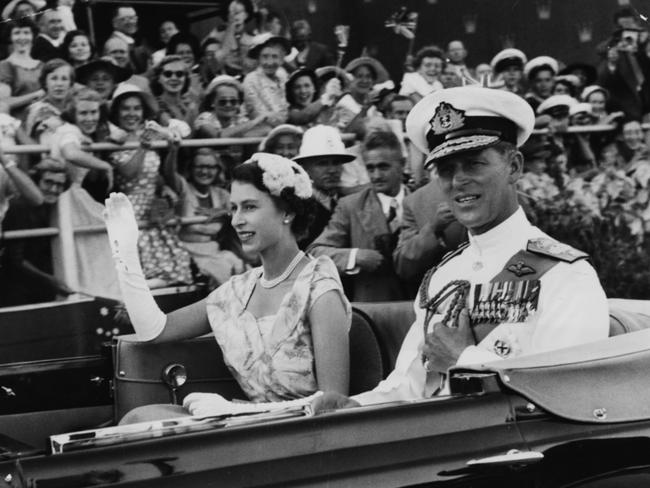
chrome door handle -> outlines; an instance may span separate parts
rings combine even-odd
[[[543,453],[535,451],[521,451],[514,449],[509,451],[505,454],[477,459],[473,459],[467,462],[467,466],[472,467],[508,465],[525,465],[538,463],[544,459]]]

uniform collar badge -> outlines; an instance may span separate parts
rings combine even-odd
[[[438,106],[430,122],[430,124],[434,134],[439,135],[447,133],[464,127],[465,121],[465,111],[456,108],[446,102],[441,102]]]

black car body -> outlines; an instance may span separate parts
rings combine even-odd
[[[217,391],[228,397],[239,397],[240,391],[225,367],[212,338],[206,337],[180,343],[157,345],[135,343],[126,336],[100,351],[114,316],[114,304],[98,300],[70,306],[85,309],[78,330],[59,334],[59,339],[72,343],[87,335],[86,349],[69,347],[72,356],[10,363],[0,367],[0,394],[4,394],[0,424],[3,451],[0,466],[0,486],[23,487],[138,486],[426,486],[457,487],[648,486],[650,461],[650,330],[639,330],[594,343],[546,354],[451,370],[451,395],[413,402],[372,406],[321,413],[315,416],[279,419],[158,436],[136,441],[50,454],[47,441],[49,435],[113,425],[116,415],[139,404],[177,400],[190,391]],[[409,303],[357,305],[354,346],[351,364],[355,392],[387,374],[412,315]],[[161,377],[163,369],[176,363],[186,368],[188,382],[180,388],[167,387]],[[49,382],[50,394],[39,397],[39,404],[17,401],[44,388],[42,381]],[[66,326],[52,323],[51,332],[64,330]],[[363,333],[371,331],[375,344]],[[2,318],[2,327],[12,328]]]

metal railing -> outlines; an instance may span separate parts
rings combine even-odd
[[[10,240],[43,237],[50,237],[58,240],[58,245],[52,247],[59,252],[54,253],[53,258],[59,265],[54,268],[60,271],[56,276],[63,280],[70,288],[75,289],[78,284],[77,276],[78,268],[74,251],[75,235],[93,233],[106,233],[104,224],[80,226],[74,226],[71,219],[73,208],[67,192],[64,192],[59,198],[55,214],[56,226],[43,228],[7,231],[2,235],[5,240]],[[247,146],[258,145],[264,139],[260,137],[247,137],[245,138],[225,138],[189,139],[181,141],[180,146],[186,148],[209,147]],[[106,143],[96,143],[85,146],[85,150],[95,152],[109,152],[136,149],[140,147],[139,142],[134,141],[122,144]],[[43,145],[15,145],[5,147],[4,152],[8,154],[27,154],[50,153],[50,147]],[[572,134],[606,132],[616,129],[615,125],[591,125],[589,126],[571,126],[567,132]],[[208,217],[198,216],[194,217],[175,218],[169,225],[189,225],[208,221]],[[164,149],[168,147],[168,143],[163,141],[156,141],[151,144],[151,149]],[[343,134],[343,141],[349,142],[354,140],[354,134]],[[548,133],[547,129],[537,129],[532,133],[537,134]],[[155,224],[139,222],[140,228],[146,228]],[[650,129],[650,122],[642,125],[645,130]]]
[[[69,192],[64,192],[59,197],[53,219],[57,226],[35,229],[5,231],[2,237],[6,240],[46,237],[54,238],[56,245],[52,245],[55,275],[74,291],[79,289],[78,273],[79,269],[75,252],[75,235],[94,233],[106,233],[104,224],[74,226],[72,220],[73,210]],[[208,147],[225,147],[235,145],[257,146],[264,139],[261,137],[250,137],[246,138],[231,138],[189,139],[181,141],[180,146],[185,148]],[[139,143],[134,141],[122,144],[104,143],[95,143],[84,147],[85,150],[95,152],[111,152],[125,150],[136,149],[140,147]],[[15,145],[5,147],[4,152],[8,154],[29,154],[50,153],[50,147],[43,145]],[[172,219],[169,225],[189,225],[208,221],[208,217],[201,216]],[[168,147],[168,143],[163,141],[156,141],[151,144],[152,149],[163,149]],[[145,228],[155,225],[150,223],[140,222],[138,227]],[[344,140],[350,140],[352,136],[345,134]]]

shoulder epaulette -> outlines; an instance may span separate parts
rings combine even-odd
[[[450,251],[444,255],[439,263],[428,270],[424,276],[418,291],[419,297],[419,304],[420,308],[425,308],[429,300],[428,293],[429,283],[433,275],[438,269],[460,253],[469,246],[469,242],[466,241],[453,250]]]
[[[537,254],[553,258],[565,262],[572,263],[582,259],[588,259],[589,255],[582,251],[576,249],[570,246],[549,238],[540,238],[530,239],[527,244],[527,251]]]

